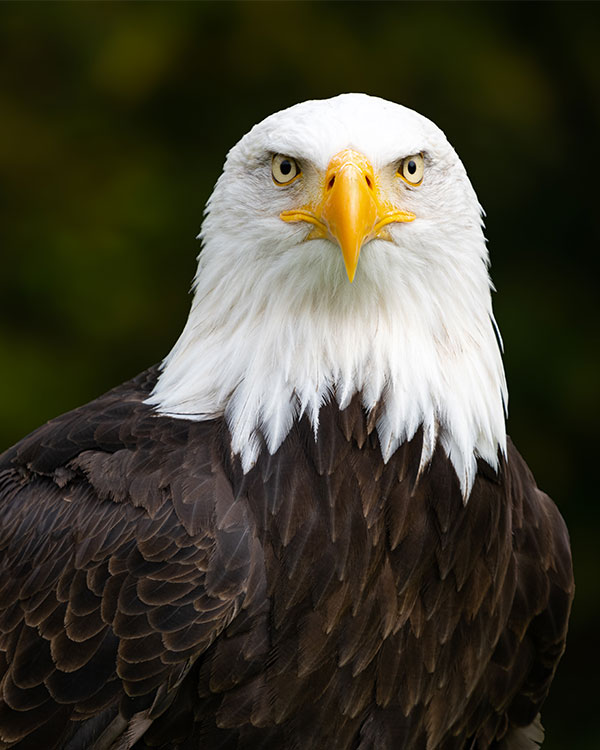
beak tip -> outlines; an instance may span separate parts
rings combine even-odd
[[[360,246],[352,248],[352,252],[348,252],[342,245],[342,253],[344,265],[349,282],[352,284],[355,278],[359,262]]]

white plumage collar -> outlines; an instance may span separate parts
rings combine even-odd
[[[232,437],[232,450],[240,456],[245,472],[253,466],[264,440],[271,454],[278,449],[295,419],[306,412],[318,434],[319,407],[333,397],[343,409],[359,391],[366,411],[381,403],[377,428],[384,461],[423,425],[423,466],[428,461],[438,440],[453,464],[466,500],[475,478],[477,456],[496,467],[498,450],[505,450],[504,406],[507,400],[504,374],[493,322],[486,252],[478,202],[459,159],[437,127],[421,116],[398,105],[362,95],[344,95],[335,99],[301,104],[272,116],[255,127],[229,154],[224,171],[209,202],[201,236],[203,241],[190,316],[181,337],[163,363],[162,374],[148,402],[163,414],[196,421],[225,415]],[[378,167],[412,152],[426,152],[428,164],[423,186],[402,195],[403,206],[418,215],[414,223],[390,226],[391,241],[374,240],[363,247],[354,284],[348,282],[338,246],[324,239],[303,241],[310,228],[282,223],[278,214],[301,196],[274,188],[270,175],[270,155],[277,151],[308,159],[321,170],[331,156],[344,147],[359,149]]]

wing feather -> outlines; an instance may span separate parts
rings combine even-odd
[[[237,504],[219,458],[219,425],[212,423],[197,425],[155,417],[143,403],[151,381],[143,376],[42,427],[0,458],[0,505],[3,513],[0,529],[0,647],[6,664],[0,700],[0,744],[26,746],[28,734],[48,728],[47,748],[60,748],[75,731],[68,722],[131,703],[126,715],[142,717],[111,725],[121,727],[126,747],[152,723],[144,712],[166,690],[159,703],[165,708],[173,702],[163,696],[176,689],[194,661],[236,615],[248,591],[253,533],[244,505]]]

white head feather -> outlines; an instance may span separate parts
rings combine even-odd
[[[498,449],[505,452],[506,385],[492,311],[487,251],[482,229],[481,210],[462,163],[440,129],[424,117],[399,105],[361,94],[346,94],[327,100],[306,102],[272,115],[254,127],[230,152],[208,205],[201,235],[203,241],[189,319],[178,341],[162,365],[162,372],[149,401],[161,414],[200,421],[224,415],[231,431],[233,453],[239,454],[245,472],[252,467],[264,442],[272,454],[278,449],[296,418],[306,412],[318,434],[319,408],[332,397],[343,409],[358,392],[367,413],[381,400],[383,406],[377,427],[384,461],[423,426],[422,466],[428,462],[439,439],[455,469],[466,500],[475,478],[477,456],[496,468]],[[340,248],[325,238],[306,241],[311,225],[281,221],[280,212],[308,203],[311,180],[297,180],[284,190],[272,182],[270,157],[277,152],[299,159],[306,174],[324,171],[333,156],[348,147],[368,156],[376,172],[396,164],[408,154],[425,153],[426,174],[419,188],[408,189],[400,179],[387,187],[398,207],[415,213],[414,222],[388,225],[391,240],[375,239],[363,246],[354,283],[348,281]]]

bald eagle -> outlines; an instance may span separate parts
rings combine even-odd
[[[230,152],[207,207],[191,312],[180,338],[163,363],[38,429],[0,457],[0,749],[124,750],[128,748],[306,750],[468,750],[537,748],[544,737],[538,715],[564,648],[573,582],[567,530],[556,507],[540,489],[505,432],[506,386],[491,298],[480,207],[463,165],[439,128],[410,109],[374,97],[352,94],[295,105],[258,123]]]

